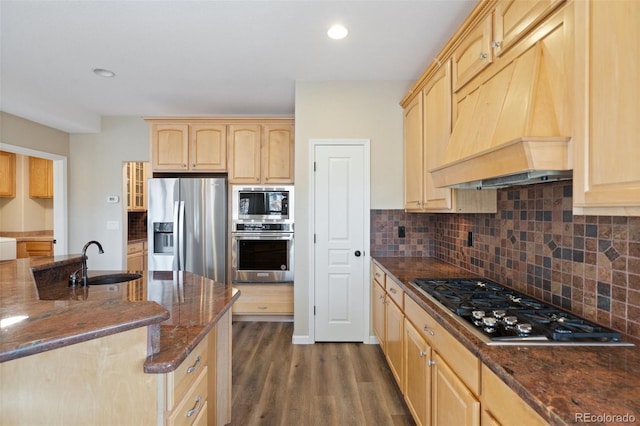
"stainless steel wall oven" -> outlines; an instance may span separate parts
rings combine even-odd
[[[293,205],[293,187],[241,187],[237,186],[232,188],[231,272],[232,283],[288,283],[294,281],[294,230]]]

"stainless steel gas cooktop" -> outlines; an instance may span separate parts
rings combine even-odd
[[[487,280],[461,279],[435,279],[424,278],[415,280],[410,283],[421,292],[445,307],[462,323],[482,340],[491,345],[571,345],[594,346],[633,346],[633,343],[622,342],[620,333],[601,326],[491,281]]]

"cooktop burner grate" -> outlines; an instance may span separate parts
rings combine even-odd
[[[498,344],[506,344],[518,342],[535,342],[547,344],[561,344],[604,345],[608,344],[631,345],[620,341],[620,333],[601,326],[491,281],[480,279],[437,279],[421,278],[410,282],[419,290],[442,304],[473,330],[480,333],[486,341]]]

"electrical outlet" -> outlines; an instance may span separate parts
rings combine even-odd
[[[401,238],[405,238],[406,234],[405,226],[399,226],[398,229],[398,237]]]

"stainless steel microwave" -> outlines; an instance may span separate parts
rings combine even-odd
[[[270,186],[258,187],[232,186],[232,219],[234,222],[251,221],[257,221],[293,222],[293,206],[294,186]]]

